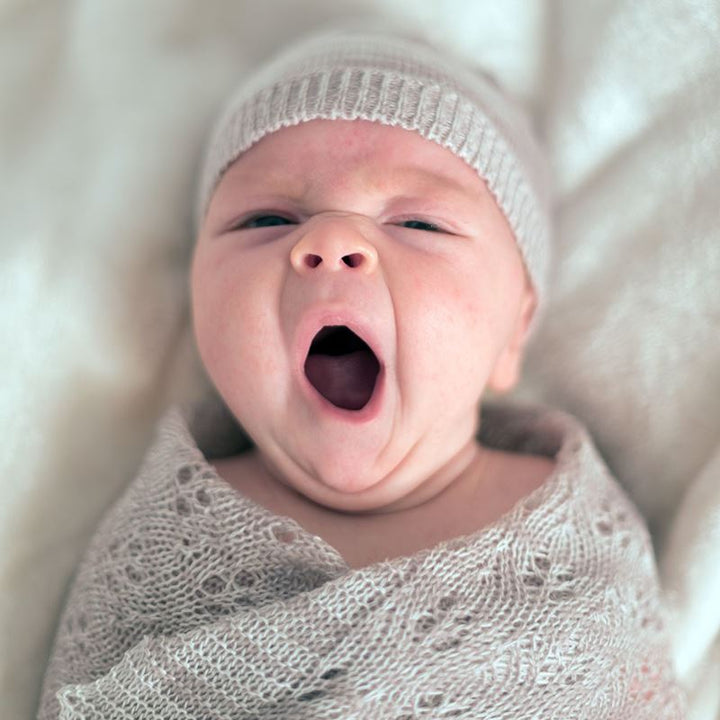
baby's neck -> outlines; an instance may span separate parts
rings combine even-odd
[[[348,514],[318,505],[274,478],[263,465],[256,451],[214,463],[221,477],[242,494],[276,514],[290,517],[311,533],[319,536],[339,552],[351,568],[359,568],[381,560],[411,554],[450,538],[470,534],[493,522],[510,510],[518,501],[538,487],[549,477],[555,466],[554,461],[545,457],[513,454],[480,446],[463,474],[441,491],[409,507],[376,513]]]

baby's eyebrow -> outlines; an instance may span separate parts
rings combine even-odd
[[[443,186],[449,189],[466,193],[469,189],[466,183],[460,182],[448,174],[415,164],[409,164],[392,168],[388,173],[385,169],[380,175],[387,185],[404,184],[411,182],[421,185]],[[241,172],[236,175],[237,179],[244,179],[275,186],[282,186],[286,189],[302,193],[308,185],[312,183],[312,176],[300,175],[285,170],[281,167],[272,169],[264,168],[261,174],[256,171],[248,172]],[[369,171],[366,167],[358,171],[364,174]]]
[[[254,171],[246,171],[232,174],[232,183],[251,183],[253,187],[259,188],[260,192],[266,192],[266,189],[276,192],[280,192],[285,195],[298,197],[303,195],[308,185],[309,179],[292,173],[284,172],[280,169],[276,170],[263,170],[262,172]]]
[[[364,167],[350,172],[366,176],[368,180],[368,187],[376,186],[380,193],[394,196],[395,200],[411,200],[430,197],[435,200],[450,204],[468,202],[476,203],[480,198],[481,192],[476,184],[462,178],[456,178],[448,174],[414,163],[410,163],[374,173],[372,167]],[[239,172],[234,178],[235,182],[252,183],[253,190],[250,196],[245,195],[246,202],[260,201],[264,197],[282,198],[286,202],[299,205],[305,205],[313,195],[317,183],[322,184],[322,180],[313,175],[300,175],[278,167],[261,172]]]
[[[393,181],[400,186],[410,184],[417,188],[435,191],[439,189],[457,194],[468,195],[472,194],[472,190],[466,184],[459,181],[446,174],[437,172],[427,168],[411,165],[400,167],[394,170],[386,177],[391,185]]]

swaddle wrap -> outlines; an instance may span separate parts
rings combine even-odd
[[[169,409],[137,478],[104,519],[74,580],[45,682],[40,718],[251,718],[393,718],[594,718],[682,718],[684,699],[674,679],[666,643],[665,612],[661,604],[650,542],[641,518],[600,459],[584,429],[570,415],[536,406],[485,406],[479,438],[490,446],[557,457],[554,475],[490,526],[411,555],[352,570],[334,548],[296,523],[247,499],[219,478],[198,447],[179,408]]]

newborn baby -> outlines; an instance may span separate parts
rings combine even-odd
[[[500,392],[514,386],[536,300],[508,222],[477,172],[453,153],[413,132],[365,120],[316,119],[269,134],[236,160],[217,186],[200,231],[192,272],[193,307],[198,346],[206,369],[227,404],[256,443],[257,451],[215,462],[220,474],[241,492],[326,538],[355,567],[428,547],[447,537],[472,532],[496,518],[545,480],[555,465],[550,458],[491,450],[476,442],[478,402],[486,386]]]
[[[500,395],[517,385],[524,349],[542,308],[549,255],[546,186],[539,154],[521,116],[490,80],[415,42],[378,35],[337,33],[312,39],[288,51],[243,85],[217,124],[206,157],[198,207],[198,234],[191,275],[194,330],[204,368],[232,416],[254,442],[246,452],[210,459],[201,446],[192,409],[171,408],[138,477],[104,520],[75,578],[46,677],[40,718],[426,718],[681,718],[683,699],[672,675],[651,545],[641,518],[605,467],[580,423],[560,411],[511,403],[479,404],[488,390]]]

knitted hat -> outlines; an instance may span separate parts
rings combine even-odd
[[[242,85],[216,124],[205,157],[197,208],[198,226],[202,221],[215,188],[227,168],[245,151],[263,137],[279,129],[314,119],[362,119],[404,128],[445,147],[469,164],[486,182],[513,231],[540,304],[544,294],[549,261],[549,231],[548,190],[543,159],[525,118],[491,79],[420,43],[378,32],[342,30],[314,36],[285,51]]]

